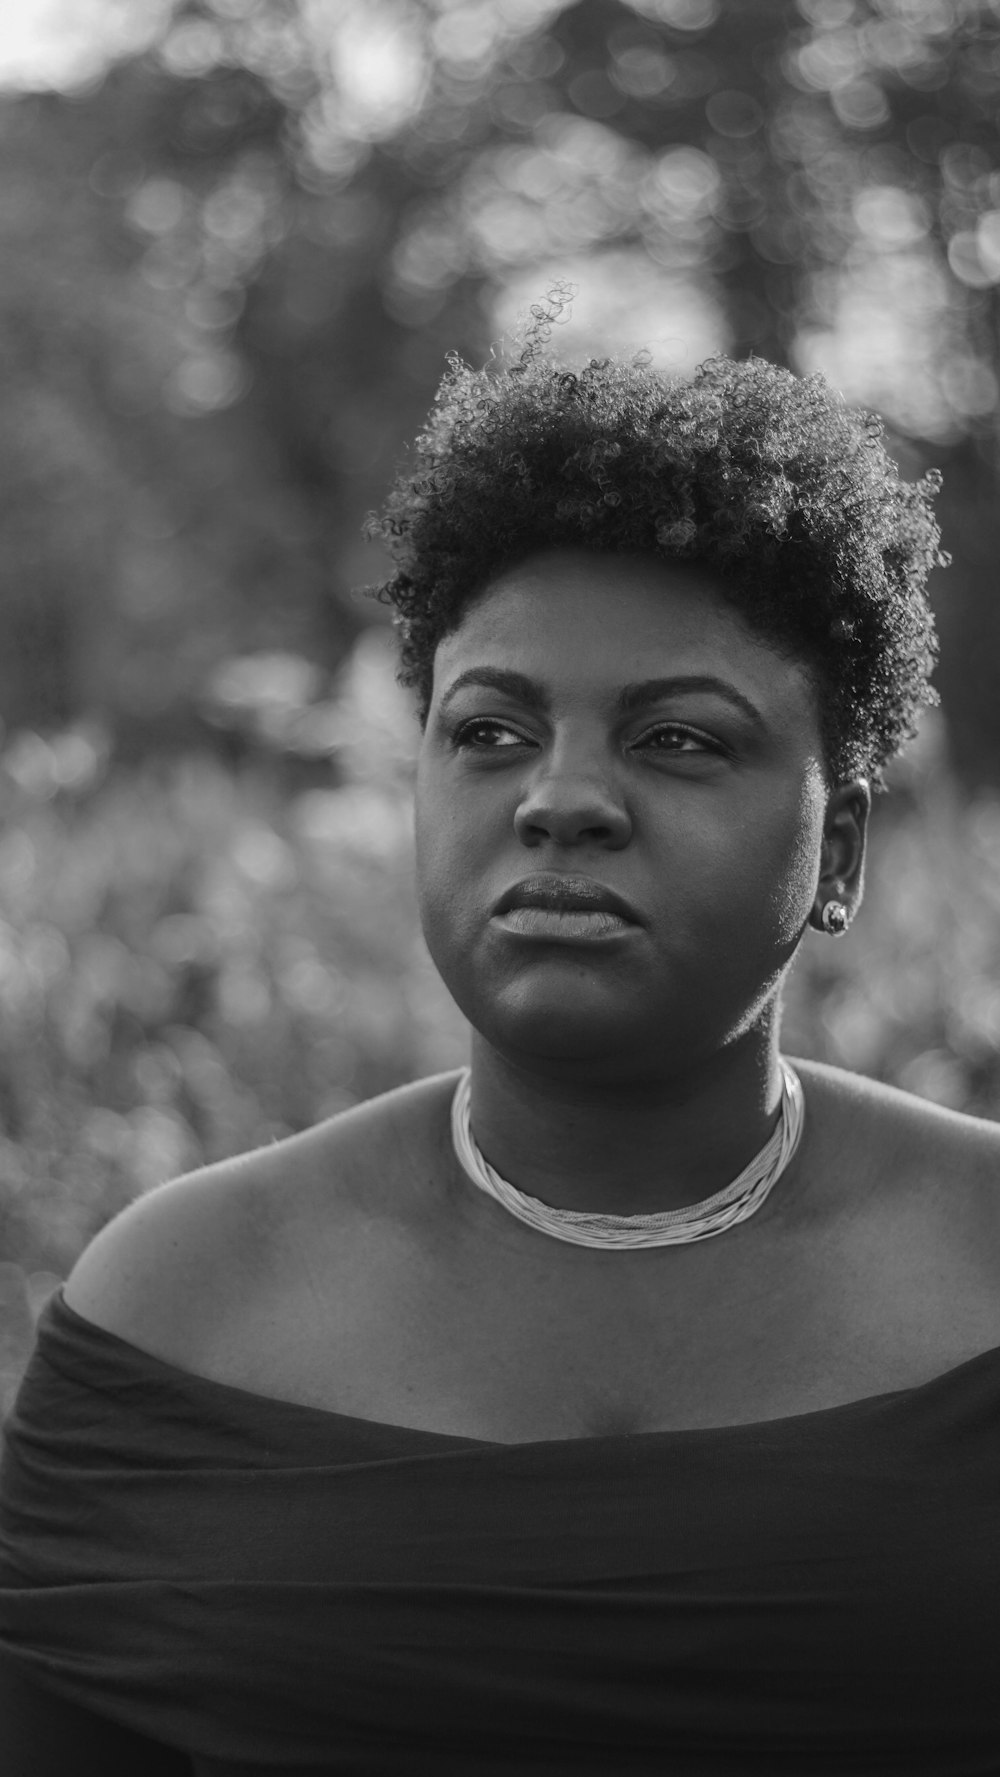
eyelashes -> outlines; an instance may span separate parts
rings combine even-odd
[[[453,746],[458,750],[474,748],[477,744],[473,737],[478,734],[505,737],[514,745],[530,745],[534,743],[499,721],[488,719],[474,719],[461,725],[453,737]],[[495,746],[484,746],[483,750],[492,751],[513,749]]]
[[[533,747],[538,743],[505,723],[493,718],[476,718],[462,724],[453,735],[452,744],[456,751],[477,751],[487,753],[512,753],[523,747]],[[629,745],[629,751],[646,750],[666,756],[693,755],[708,753],[721,754],[726,750],[721,744],[702,732],[677,723],[659,723]],[[674,744],[653,744],[661,741]]]
[[[676,724],[660,724],[634,744],[639,746],[663,736],[690,743],[689,747],[673,746],[651,749],[668,753],[678,753],[684,751],[708,752],[719,753],[723,750],[720,745],[698,731]]]

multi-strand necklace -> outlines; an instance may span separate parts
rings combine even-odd
[[[595,1248],[639,1248],[691,1243],[715,1236],[752,1216],[761,1206],[796,1152],[802,1133],[804,1109],[801,1081],[784,1058],[780,1058],[782,1093],[778,1123],[767,1143],[730,1185],[702,1201],[673,1210],[633,1216],[624,1216],[556,1208],[522,1192],[501,1177],[483,1157],[472,1135],[470,1117],[471,1071],[464,1069],[453,1097],[451,1120],[455,1152],[468,1177],[523,1222],[558,1239]]]

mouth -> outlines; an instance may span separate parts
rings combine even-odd
[[[493,911],[493,922],[517,936],[574,941],[604,939],[618,936],[639,925],[636,913],[626,901],[603,885],[589,878],[560,876],[553,873],[529,878],[511,887],[499,899]]]
[[[622,935],[636,929],[634,923],[625,920],[616,915],[601,911],[587,912],[568,910],[564,911],[533,906],[522,906],[493,917],[493,923],[506,931],[522,937],[575,942],[601,940]]]

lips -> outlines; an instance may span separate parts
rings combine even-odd
[[[606,913],[633,924],[640,924],[638,916],[628,902],[603,885],[587,877],[569,876],[547,873],[525,879],[505,891],[494,907],[493,914],[500,915],[519,908],[537,908],[551,912],[576,913]]]

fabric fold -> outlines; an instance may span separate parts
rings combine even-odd
[[[1000,1773],[1000,1352],[986,1353],[926,1385],[784,1420],[710,1430],[503,1444],[414,1430],[273,1400],[187,1374],[90,1325],[56,1294],[41,1319],[35,1352],[6,1429],[0,1516],[0,1645],[49,1688],[132,1729],[191,1752],[206,1772],[241,1763],[266,1771],[398,1772],[403,1757],[434,1772],[533,1770],[550,1777],[588,1769],[733,1777],[748,1772],[975,1777]]]

